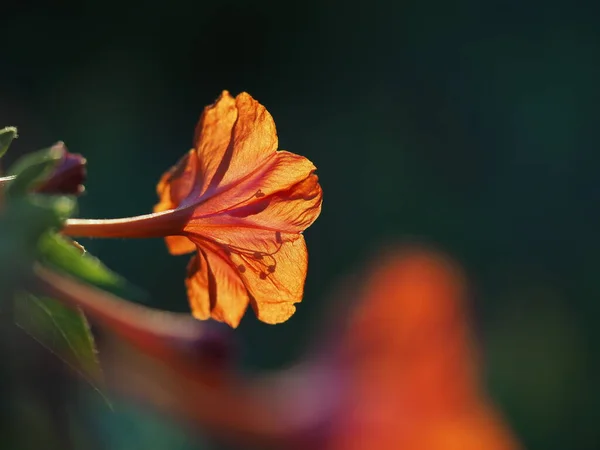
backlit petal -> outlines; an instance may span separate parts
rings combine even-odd
[[[203,201],[195,210],[190,219],[191,223],[197,218],[209,217],[219,213],[241,208],[253,204],[262,205],[271,195],[280,193],[280,197],[287,198],[291,200],[302,200],[298,196],[302,195],[302,191],[306,191],[306,184],[302,190],[297,185],[308,178],[313,177],[314,193],[303,192],[305,197],[309,200],[318,196],[320,191],[317,181],[317,177],[313,173],[316,169],[313,163],[304,157],[284,151],[274,153],[258,168],[250,175],[216,195]]]
[[[186,284],[191,305],[194,316],[202,320],[209,318],[224,322],[233,327],[237,327],[246,310],[249,303],[248,292],[240,277],[239,270],[233,266],[227,255],[222,249],[204,244],[190,262]]]
[[[210,313],[211,307],[210,300],[208,272],[208,264],[203,253],[199,252],[190,259],[187,268],[187,276],[185,282],[189,301],[193,316],[201,320],[205,320],[210,318]]]
[[[209,196],[237,181],[261,166],[270,155],[277,150],[278,143],[274,121],[264,106],[260,104],[247,93],[239,94],[235,99],[225,90],[215,104],[206,108],[197,126],[195,142],[201,172],[203,177],[200,195]]]
[[[286,321],[292,316],[296,309],[294,305],[302,300],[307,271],[308,255],[304,238],[301,236],[296,240],[283,243],[279,251],[273,256],[275,268],[272,273],[267,266],[267,271],[263,272],[263,266],[255,262],[248,264],[253,268],[241,275],[252,296],[252,306],[258,319],[266,323],[275,324]]]
[[[201,175],[198,171],[198,161],[194,150],[189,150],[181,159],[162,176],[157,186],[157,193],[159,197],[159,202],[154,208],[154,212],[158,212],[176,208],[180,206],[185,206],[185,201],[191,197],[194,190],[199,182]]]
[[[295,311],[295,304],[302,300],[307,268],[308,254],[303,236],[298,234],[276,233],[259,229],[253,230],[232,228],[229,234],[235,235],[235,244],[228,245],[211,243],[205,243],[202,247],[218,245],[223,250],[221,254],[227,255],[231,265],[236,269],[239,277],[250,294],[250,300],[253,308],[259,320],[268,323],[279,323],[288,319]],[[216,278],[215,282],[219,283],[220,279]]]
[[[211,219],[213,224],[219,224],[224,227],[236,227],[257,228],[280,231],[284,233],[299,233],[305,230],[316,220],[320,213],[322,204],[322,191],[317,176],[313,174],[286,190],[278,192],[260,199],[248,205],[236,207],[216,216]]]
[[[154,208],[154,212],[158,212],[177,208],[188,198],[196,186],[199,173],[196,155],[193,149],[181,158],[179,162],[165,173],[161,178],[157,186],[157,193],[160,199],[158,204]],[[186,237],[174,235],[165,238],[169,252],[174,255],[179,255],[194,252],[196,248],[195,244]]]
[[[168,251],[173,255],[181,255],[190,253],[196,251],[196,246],[191,240],[184,236],[179,236],[176,235],[172,236],[166,236],[165,239]]]

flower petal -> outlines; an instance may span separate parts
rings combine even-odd
[[[234,244],[230,245],[207,241],[202,244],[202,248],[220,248],[223,253],[228,256],[232,267],[237,268],[239,276],[250,295],[250,301],[257,316],[261,321],[272,324],[284,322],[295,312],[294,304],[302,300],[307,270],[308,254],[303,236],[299,234],[274,232],[266,230],[256,229],[230,228],[224,235],[233,237]]]
[[[182,157],[177,164],[167,171],[161,178],[157,186],[157,193],[159,197],[159,203],[155,205],[154,212],[159,212],[174,209],[180,206],[186,200],[197,185],[198,169],[198,161],[194,150],[190,150],[187,154]],[[165,240],[170,253],[174,255],[179,255],[194,252],[196,249],[196,245],[184,236],[168,236]]]
[[[318,183],[318,178],[313,173],[316,169],[313,163],[306,158],[284,151],[278,151],[270,156],[260,168],[242,180],[216,195],[201,202],[190,217],[190,227],[196,219],[207,218],[216,214],[238,209],[254,204],[262,204],[274,194],[281,193],[280,197],[292,200],[302,200],[301,196],[307,200],[318,199],[320,204],[321,189]],[[308,185],[301,187],[297,185],[310,177],[313,188],[312,192],[306,192]]]
[[[201,172],[203,177],[199,194],[205,196],[211,196],[217,191],[224,188],[247,175],[263,164],[264,160],[277,150],[278,141],[274,122],[267,110],[247,93],[241,93],[234,99],[227,91],[223,92],[215,104],[206,108],[203,113],[196,129],[195,143]]]
[[[187,269],[187,276],[185,280],[189,301],[193,316],[200,320],[206,320],[210,318],[210,299],[208,275],[208,265],[203,253],[199,252],[193,255],[188,264]]]
[[[280,231],[284,233],[300,233],[306,229],[316,220],[320,213],[322,204],[322,191],[317,176],[313,174],[284,191],[280,191],[257,201],[251,204],[231,209],[225,213],[217,215],[211,219],[212,223],[227,227],[233,226],[237,227],[258,228]]]
[[[271,273],[268,266],[267,272],[259,271],[260,265],[256,264],[252,265],[253,269],[242,274],[242,279],[252,296],[251,304],[258,319],[266,323],[273,324],[284,322],[290,318],[296,310],[294,304],[302,301],[304,290],[304,285],[307,273],[308,255],[304,238],[301,236],[293,241],[284,242],[278,252],[273,258],[275,267]]]
[[[188,275],[186,282],[190,304],[194,316],[199,319],[204,320],[210,317],[218,321],[224,322],[233,327],[237,327],[246,310],[249,303],[249,298],[247,290],[240,278],[239,274],[231,264],[223,250],[218,247],[203,246],[198,248],[198,253],[193,257],[188,266]]]
[[[252,204],[232,209],[225,213],[191,220],[183,231],[193,240],[207,239],[221,245],[226,251],[261,263],[263,267],[258,272],[263,272],[283,255],[282,250],[287,244],[302,238],[301,232],[307,228],[319,215],[322,201],[322,192],[315,174],[288,189],[266,197]]]
[[[162,176],[157,186],[157,191],[160,201],[154,208],[154,212],[158,212],[176,208],[180,206],[185,206],[185,201],[191,196],[199,181],[198,179],[201,175],[198,170],[198,160],[194,149],[187,153],[172,167]]]
[[[181,255],[191,253],[196,250],[196,246],[191,240],[184,236],[179,236],[176,235],[172,236],[166,236],[165,240],[169,253],[173,255]]]

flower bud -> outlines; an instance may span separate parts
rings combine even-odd
[[[63,142],[58,142],[52,148],[62,151],[62,155],[61,159],[56,166],[53,173],[35,190],[39,193],[54,194],[80,195],[84,190],[83,182],[86,180],[86,159],[81,155],[68,152]]]

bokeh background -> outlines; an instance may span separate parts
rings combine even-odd
[[[311,255],[305,299],[290,322],[275,327],[259,324],[250,312],[238,329],[245,371],[279,368],[295,360],[306,344],[336,281],[383,245],[408,238],[436,244],[463,264],[472,280],[475,325],[484,354],[486,386],[527,449],[594,449],[600,444],[598,378],[600,270],[600,153],[597,127],[600,96],[600,5],[590,1],[353,1],[311,0],[288,2],[274,0],[194,2],[113,1],[3,2],[0,12],[0,125],[16,125],[21,133],[7,158],[60,141],[88,158],[89,177],[80,206],[81,217],[118,217],[147,213],[156,201],[154,187],[160,175],[191,147],[194,126],[204,106],[213,102],[222,90],[247,91],[265,105],[276,119],[281,148],[304,155],[316,163],[325,195],[322,217],[305,233]],[[112,411],[89,386],[73,378],[63,390],[70,402],[57,411],[40,406],[35,393],[3,389],[1,448],[28,448],[23,436],[43,441],[55,415],[74,422],[80,449],[217,449],[216,443],[190,436],[151,413],[124,406]],[[182,280],[188,257],[170,258],[161,240],[119,241],[85,240],[86,249],[149,293],[155,306],[184,312],[188,308]],[[22,429],[7,431],[6,419],[22,414]],[[38,384],[52,387],[56,380],[45,372]],[[12,375],[0,367],[5,382]]]

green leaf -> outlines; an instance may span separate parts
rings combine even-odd
[[[63,156],[63,149],[56,147],[52,147],[27,154],[21,158],[10,167],[9,174],[17,176],[7,187],[6,191],[7,195],[12,197],[25,195],[48,178],[61,160]]]
[[[122,296],[139,300],[143,300],[145,296],[140,289],[133,286],[120,276],[110,270],[98,259],[86,252],[82,253],[81,249],[76,247],[73,241],[60,235],[52,233],[47,233],[39,240],[38,249],[40,255],[39,260],[46,265],[106,291]]]
[[[62,222],[58,212],[42,202],[34,202],[30,196],[13,199],[5,203],[0,211],[0,292],[3,298],[13,298],[11,293],[15,286],[24,283],[31,270],[33,263],[39,252],[38,245],[41,236],[53,229],[60,227]]]
[[[42,208],[45,208],[52,211],[53,215],[58,226],[62,227],[64,221],[74,215],[77,209],[77,200],[75,196],[63,195],[30,194],[27,198],[29,202]]]
[[[41,253],[40,246],[42,237],[61,228],[65,218],[72,214],[76,203],[73,197],[59,196],[31,195],[7,199],[0,210],[0,308],[5,300],[11,300],[15,289],[21,286],[26,286],[35,260],[39,258]]]
[[[39,298],[24,292],[20,292],[16,295],[14,307],[15,323],[28,334],[84,377],[93,387],[100,391],[100,387],[103,383],[102,373],[98,358],[93,336],[86,318],[81,311],[69,308],[57,301],[49,298]]]
[[[0,159],[4,155],[9,148],[13,140],[18,137],[16,127],[4,127],[0,132]]]
[[[0,213],[0,230],[10,236],[12,240],[22,242],[28,248],[36,246],[39,238],[48,231],[62,227],[64,220],[73,213],[76,205],[74,197],[33,195],[11,200],[6,202],[3,209]]]

